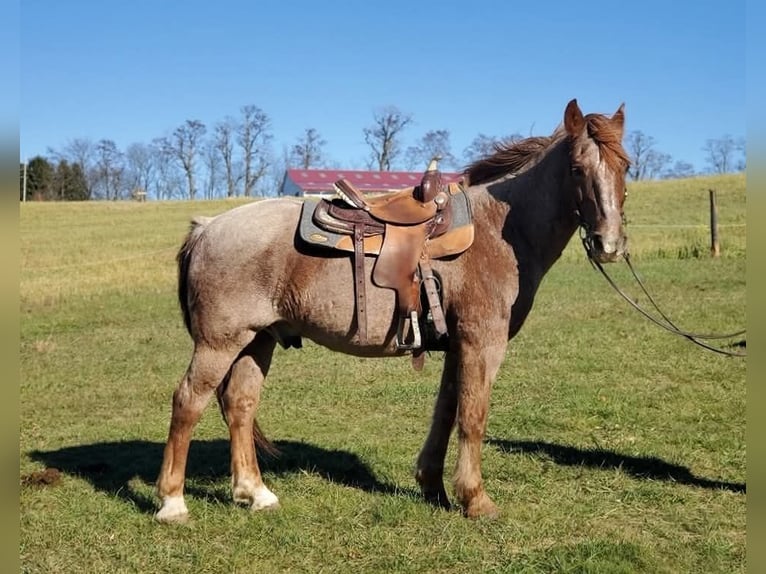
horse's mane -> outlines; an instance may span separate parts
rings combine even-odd
[[[465,168],[464,175],[471,186],[494,180],[502,176],[518,173],[526,167],[534,164],[555,144],[567,136],[563,126],[559,126],[550,136],[534,136],[518,140],[501,141],[493,145],[495,150],[493,154],[475,161]],[[601,114],[589,114],[585,116],[588,135],[599,144],[604,161],[613,169],[625,169],[629,164],[629,158],[621,143],[622,135],[621,128],[612,123],[608,117]]]

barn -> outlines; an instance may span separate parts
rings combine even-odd
[[[332,184],[341,178],[345,178],[357,189],[366,194],[379,194],[395,192],[408,187],[414,187],[420,183],[424,172],[346,170],[342,169],[288,169],[285,173],[280,190],[280,195],[321,198],[334,196],[335,192]],[[442,176],[446,182],[458,181],[462,174],[454,172],[442,172]]]

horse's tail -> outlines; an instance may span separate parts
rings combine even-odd
[[[256,448],[260,450],[260,452],[268,455],[272,457],[276,457],[280,455],[280,451],[278,447],[273,444],[265,435],[260,428],[256,419],[254,417],[253,422],[253,437]]]
[[[178,271],[178,297],[186,328],[191,334],[191,315],[189,305],[189,295],[188,272],[194,248],[206,226],[214,218],[198,216],[193,218],[191,224],[189,231],[177,255]]]

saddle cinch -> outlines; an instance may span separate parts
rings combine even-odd
[[[299,230],[300,237],[310,245],[352,253],[358,342],[363,345],[367,343],[365,254],[376,257],[371,277],[375,286],[395,290],[399,316],[395,344],[398,350],[413,351],[413,367],[422,369],[425,348],[420,321],[426,321],[437,342],[446,339],[447,327],[439,294],[440,282],[431,269],[430,260],[457,255],[468,249],[473,242],[474,232],[469,201],[461,185],[456,183],[445,184],[434,159],[430,163],[419,186],[383,196],[367,198],[343,178],[335,182],[336,198],[304,203]],[[421,301],[421,289],[428,307],[424,313]]]

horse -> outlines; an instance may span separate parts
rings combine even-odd
[[[580,227],[592,258],[602,263],[615,261],[628,250],[623,214],[629,158],[622,145],[624,126],[624,103],[612,115],[582,112],[575,98],[566,105],[563,121],[551,135],[498,143],[493,153],[467,166],[463,177],[473,216],[476,237],[469,249],[455,257],[431,262],[441,278],[444,316],[449,330],[441,379],[430,428],[416,462],[415,477],[425,502],[452,509],[443,478],[447,445],[456,424],[458,449],[452,490],[466,517],[496,516],[499,510],[485,490],[480,469],[491,386],[504,359],[509,341],[518,333],[530,311],[540,282]],[[245,204],[211,218],[194,218],[178,255],[178,295],[184,321],[194,344],[190,363],[173,394],[170,426],[156,489],[161,504],[154,517],[161,522],[183,521],[189,516],[183,493],[188,452],[194,427],[215,393],[230,434],[231,486],[234,502],[248,506],[252,511],[279,507],[279,499],[263,482],[255,452],[270,445],[258,427],[255,414],[276,345],[298,347],[303,336],[333,351],[364,357],[393,357],[407,353],[396,344],[397,314],[394,292],[374,286],[368,271],[366,278],[367,335],[363,342],[357,339],[352,265],[348,256],[327,257],[303,248],[295,237],[303,200],[283,197]]]

